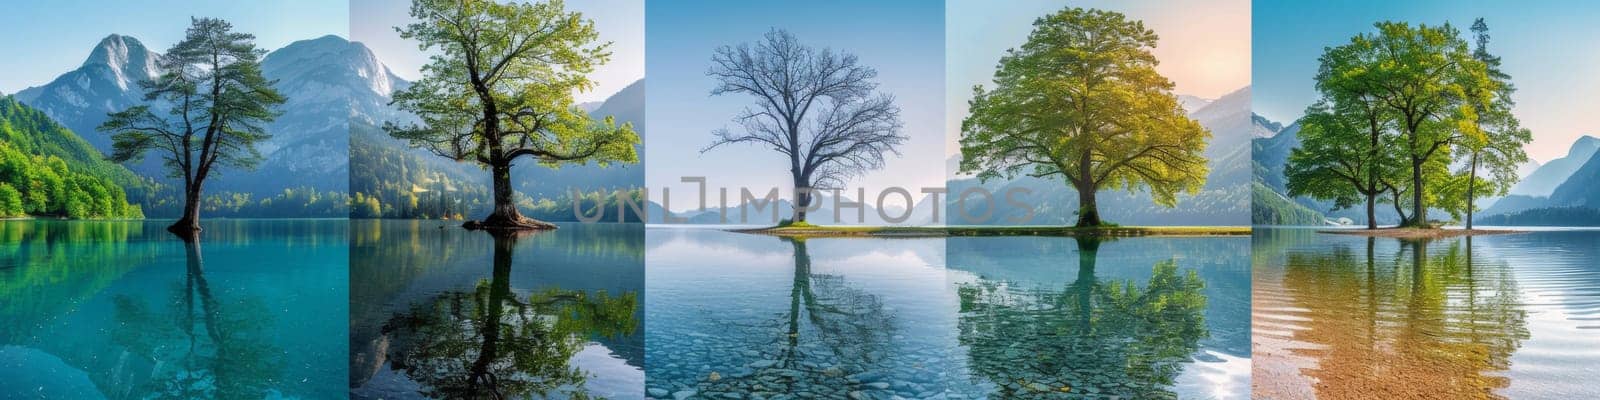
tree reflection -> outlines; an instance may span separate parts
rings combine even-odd
[[[115,318],[125,329],[113,340],[128,351],[154,362],[151,378],[137,392],[151,393],[143,398],[182,398],[258,399],[265,397],[278,385],[283,366],[282,351],[272,344],[272,319],[265,304],[259,297],[251,296],[223,301],[214,296],[205,274],[201,243],[197,235],[181,236],[186,252],[186,269],[183,281],[176,285],[165,310],[156,310],[139,299],[124,294],[114,298]]]
[[[1009,282],[983,280],[958,286],[961,310],[959,341],[967,347],[971,370],[996,384],[997,397],[1080,396],[1084,395],[1129,398],[1176,398],[1170,387],[1208,332],[1204,320],[1206,300],[1203,283],[1195,271],[1180,272],[1174,260],[1155,263],[1151,279],[1142,287],[1131,281],[1097,280],[1095,266],[1102,238],[1078,237],[1076,241],[1078,260],[1077,278],[1059,291],[1044,287],[1018,287]]]
[[[1529,337],[1516,283],[1504,262],[1475,257],[1470,238],[1446,241],[1408,240],[1385,242],[1367,237],[1358,252],[1343,244],[1330,250],[1290,252],[1283,282],[1300,312],[1292,338],[1307,345],[1296,346],[1293,355],[1315,361],[1299,372],[1319,383],[1314,386],[1318,397],[1337,398],[1360,397],[1395,398],[1497,398],[1493,391],[1510,383],[1496,372],[1510,367],[1510,355]]]
[[[413,307],[409,312],[390,319],[382,330],[392,338],[387,358],[392,369],[402,372],[423,387],[421,394],[434,398],[487,399],[542,397],[591,398],[584,386],[588,373],[568,363],[593,337],[619,337],[634,333],[639,323],[636,312],[639,306],[636,294],[631,292],[614,297],[604,291],[588,292],[549,287],[521,297],[511,290],[511,269],[516,240],[527,232],[494,232],[493,277],[480,281],[471,292],[448,292]]]

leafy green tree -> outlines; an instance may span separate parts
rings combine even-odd
[[[1387,129],[1389,122],[1375,103],[1361,100],[1346,100],[1335,107],[1325,100],[1310,107],[1306,116],[1302,118],[1301,146],[1292,151],[1284,171],[1290,196],[1307,196],[1320,199],[1333,200],[1336,208],[1347,208],[1364,201],[1368,229],[1376,229],[1376,206],[1378,199],[1392,183],[1390,178],[1398,169],[1394,162],[1392,136]],[[1325,65],[1326,73],[1319,73],[1319,77],[1327,76],[1336,79],[1347,75]]]
[[[1211,134],[1196,121],[1189,119],[1171,92],[1174,84],[1155,70],[1158,61],[1151,52],[1159,39],[1155,32],[1117,12],[1077,8],[1068,8],[1034,21],[1034,30],[1020,48],[1010,50],[999,62],[992,91],[978,85],[969,104],[971,113],[962,123],[962,173],[976,173],[982,179],[1013,175],[1028,168],[1032,177],[1063,176],[1079,193],[1079,227],[1101,225],[1095,194],[1102,188],[1148,189],[1158,205],[1175,207],[1178,193],[1198,193],[1209,171],[1203,153]]]
[[[708,74],[718,82],[711,95],[746,94],[757,99],[755,107],[746,109],[733,119],[741,128],[737,131],[722,129],[714,133],[717,139],[703,151],[730,144],[750,144],[772,149],[786,156],[794,190],[794,222],[805,222],[807,209],[812,207],[812,189],[838,189],[849,177],[883,167],[886,154],[899,154],[896,148],[908,139],[900,130],[899,110],[890,94],[876,93],[876,69],[858,64],[857,56],[816,49],[799,43],[788,31],[771,30],[755,45],[722,46],[715,51]]]
[[[1465,229],[1472,229],[1476,198],[1487,196],[1504,196],[1520,178],[1517,172],[1518,166],[1529,160],[1523,148],[1531,139],[1531,131],[1520,126],[1519,120],[1512,114],[1514,86],[1510,81],[1510,76],[1500,69],[1501,57],[1489,53],[1487,48],[1490,38],[1484,18],[1478,18],[1471,27],[1475,43],[1473,58],[1484,64],[1489,84],[1470,87],[1467,94],[1477,112],[1476,125],[1463,130],[1462,145],[1457,149],[1466,160],[1458,174],[1464,176],[1464,195],[1450,197],[1465,201],[1458,207],[1448,207],[1455,213],[1465,212]],[[1487,174],[1480,179],[1480,172]]]
[[[274,108],[286,101],[261,74],[259,62],[265,51],[256,48],[253,35],[234,31],[230,22],[211,18],[193,18],[184,38],[168,50],[157,62],[162,74],[154,80],[139,82],[146,93],[143,104],[109,115],[109,119],[99,129],[113,134],[113,152],[109,159],[122,163],[142,159],[147,152],[158,152],[172,176],[183,178],[184,208],[179,220],[167,228],[170,232],[186,237],[200,231],[199,216],[204,182],[222,167],[253,168],[263,158],[254,145],[271,137],[263,128],[280,114]]]
[[[1426,226],[1429,199],[1434,195],[1427,184],[1430,179],[1446,175],[1452,149],[1462,138],[1461,128],[1474,122],[1476,115],[1469,98],[1482,87],[1491,86],[1484,63],[1474,58],[1457,30],[1447,23],[1441,26],[1413,25],[1396,22],[1375,23],[1378,32],[1360,34],[1350,40],[1353,46],[1372,47],[1373,57],[1356,67],[1365,69],[1364,75],[1372,92],[1393,115],[1397,129],[1400,157],[1410,166],[1409,187],[1411,215],[1401,224],[1407,226]]]
[[[637,163],[636,145],[641,140],[629,123],[618,127],[610,117],[597,123],[574,105],[573,93],[592,89],[594,84],[586,75],[610,58],[609,44],[594,44],[598,36],[593,23],[575,12],[566,12],[562,1],[504,4],[486,0],[413,0],[410,13],[417,21],[396,29],[403,38],[419,41],[419,48],[438,52],[422,69],[423,78],[394,94],[394,104],[421,117],[422,124],[388,124],[383,128],[393,136],[452,160],[477,163],[491,170],[494,207],[485,219],[465,225],[469,228],[504,229],[550,229],[556,226],[522,216],[516,205],[510,179],[511,166],[516,159],[527,156],[552,169],[566,163]]]

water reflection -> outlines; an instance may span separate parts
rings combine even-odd
[[[730,233],[712,230],[663,228],[650,233],[650,347],[647,359],[650,398],[767,398],[789,396],[796,398],[928,398],[944,395],[953,344],[953,297],[942,292],[942,271],[937,266],[943,249],[936,240],[831,239],[792,239]]]
[[[985,278],[957,284],[960,300],[960,343],[968,348],[971,370],[995,384],[992,395],[1004,398],[1104,396],[1126,398],[1175,398],[1179,396],[1171,387],[1209,332],[1203,315],[1207,307],[1205,284],[1194,269],[1180,270],[1175,259],[1156,261],[1146,282],[1097,278],[1095,268],[1102,239],[1082,237],[1073,240],[1077,256],[1077,276],[1069,283],[1059,287]],[[1045,249],[1045,254],[1067,254],[1071,249]],[[1052,247],[1066,240],[1041,242]]]
[[[1546,270],[1565,261],[1557,257],[1511,264],[1505,254],[1546,252],[1555,256],[1562,249],[1508,248],[1480,243],[1522,240],[1508,237],[1461,238],[1441,240],[1410,240],[1335,237],[1303,231],[1265,231],[1258,240],[1278,244],[1257,252],[1256,354],[1259,359],[1257,396],[1280,398],[1504,398],[1514,379],[1538,383],[1521,394],[1537,397],[1596,394],[1596,387],[1582,388],[1583,383],[1561,382],[1541,373],[1573,367],[1534,360],[1520,364],[1513,361],[1532,337],[1543,335],[1559,338],[1576,332],[1574,326],[1531,329],[1529,321],[1545,309],[1529,297],[1539,292],[1521,285],[1525,277],[1547,280]],[[1576,350],[1582,359],[1599,360],[1591,350]],[[1548,299],[1565,308],[1573,299]],[[1529,353],[1536,355],[1561,349],[1539,348]]]
[[[487,233],[435,228],[410,222],[365,221],[351,241],[358,254],[374,256],[352,272],[364,278],[352,298],[352,398],[636,398],[642,396],[642,377],[628,357],[641,329],[642,303],[638,293],[641,257],[618,252],[637,245],[627,228],[578,226],[545,233]],[[410,254],[411,244],[442,246]],[[623,268],[622,281],[606,279]]]
[[[343,323],[326,317],[344,313],[347,291],[343,221],[220,221],[208,227],[206,238],[176,237],[160,228],[165,224],[136,221],[0,221],[0,312],[0,388],[29,388],[29,398],[326,398],[343,393],[343,363],[326,363],[345,353]]]
[[[115,320],[123,330],[113,340],[129,353],[154,362],[149,379],[130,392],[122,393],[128,397],[185,399],[200,398],[264,398],[275,385],[284,365],[281,350],[271,344],[273,319],[260,296],[246,295],[231,299],[218,299],[207,280],[200,239],[197,234],[178,237],[185,243],[186,269],[181,283],[174,283],[169,302],[151,304],[131,295],[118,295],[113,299]]]

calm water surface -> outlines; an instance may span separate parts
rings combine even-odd
[[[348,300],[346,222],[341,220],[216,220],[204,222],[203,240],[190,246],[165,231],[166,222],[0,221],[0,377],[0,398],[318,398],[338,398],[345,394],[346,327],[342,320]]]
[[[1257,229],[1254,240],[1254,319],[1257,395],[1272,398],[1600,398],[1600,301],[1600,230],[1562,230],[1422,241],[1321,234],[1309,229]]]
[[[360,220],[351,222],[349,395],[353,398],[643,398],[643,252],[644,228],[637,224],[563,224],[559,230],[516,236],[500,236],[464,230],[448,222]]]
[[[727,394],[806,397],[909,398],[983,398],[1038,397],[1245,398],[1249,390],[1248,299],[1248,239],[1151,238],[1081,243],[1070,238],[834,239],[789,240],[701,228],[650,228],[648,236],[647,386],[651,397],[720,397]]]

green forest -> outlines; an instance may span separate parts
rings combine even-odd
[[[105,161],[95,149],[76,135],[53,121],[45,114],[20,103],[10,96],[0,98],[0,217],[60,217],[82,219],[143,218],[143,212],[139,206],[131,204],[124,187],[147,187],[140,178],[118,165]]]

